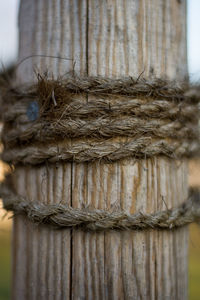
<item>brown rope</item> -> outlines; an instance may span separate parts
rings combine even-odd
[[[31,202],[23,197],[11,192],[11,191],[4,186],[0,191],[0,197],[3,198],[4,208],[9,211],[13,211],[15,215],[21,214],[26,215],[29,220],[35,223],[52,225],[58,228],[75,228],[79,227],[86,230],[98,231],[99,230],[118,229],[122,230],[127,229],[160,229],[171,229],[189,224],[193,222],[200,222],[200,201],[199,196],[190,195],[189,199],[176,208],[168,209],[164,211],[160,211],[150,214],[139,212],[134,214],[130,214],[125,211],[110,211],[94,209],[96,210],[73,208],[69,206],[61,204],[48,204],[48,205],[37,202]]]
[[[77,140],[75,139],[71,140],[66,140],[62,142],[56,142],[56,144],[51,144],[47,143],[43,144],[35,144],[31,146],[14,147],[3,152],[2,157],[3,160],[8,163],[19,164],[19,163],[36,165],[46,162],[54,163],[60,161],[86,162],[98,160],[108,162],[113,162],[122,159],[132,157],[136,159],[147,158],[154,156],[162,155],[176,159],[176,158],[189,157],[193,156],[199,152],[199,143],[196,141],[187,141],[183,142],[178,140],[172,141],[156,139],[153,140],[151,137],[140,137],[138,138],[127,138],[102,140],[87,139]]]
[[[193,124],[183,124],[178,121],[173,121],[169,122],[163,119],[153,120],[145,120],[129,116],[125,116],[120,118],[98,118],[91,120],[87,120],[79,119],[73,120],[70,118],[63,120],[51,122],[47,122],[45,121],[36,123],[24,130],[24,125],[7,130],[7,134],[3,137],[4,144],[11,145],[15,145],[18,143],[26,142],[26,144],[32,142],[51,142],[56,139],[73,138],[81,138],[92,137],[97,139],[100,138],[104,138],[109,139],[115,137],[136,137],[136,141],[138,136],[144,136],[172,138],[180,140],[182,139],[193,140],[199,138],[199,132]]]
[[[122,96],[115,96],[115,99],[109,95],[106,97],[102,98],[102,96],[96,99],[91,99],[86,104],[83,100],[79,100],[80,96],[70,94],[67,99],[63,99],[63,109],[61,112],[61,104],[57,103],[57,106],[51,108],[52,110],[50,116],[48,111],[44,111],[40,113],[40,119],[43,118],[47,121],[54,119],[61,120],[65,118],[77,118],[86,119],[89,117],[102,117],[102,118],[106,117],[108,113],[113,117],[117,117],[121,115],[125,115],[137,117],[149,118],[167,118],[171,120],[178,119],[190,121],[195,117],[194,112],[194,106],[197,106],[195,102],[184,101],[178,102],[168,99],[157,100],[155,99],[140,99]],[[26,98],[10,105],[7,104],[4,110],[3,118],[5,122],[13,121],[28,123],[29,121],[26,114],[28,105],[32,100]]]
[[[192,88],[185,84],[179,86],[174,82],[158,79],[149,80],[128,78],[116,79],[97,77],[79,77],[72,75],[64,79],[50,80],[38,76],[37,84],[16,88],[7,87],[3,93],[4,103],[3,111],[4,129],[2,135],[4,146],[3,160],[10,163],[27,163],[34,164],[41,163],[47,160],[52,162],[62,160],[75,161],[79,162],[90,161],[97,159],[109,161],[113,161],[129,157],[139,158],[150,157],[157,155],[163,155],[174,158],[189,157],[198,153],[199,147],[199,130],[198,126],[199,108],[199,88]],[[86,95],[89,95],[89,101],[86,101]]]

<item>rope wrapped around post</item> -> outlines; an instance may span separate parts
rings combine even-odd
[[[146,158],[161,155],[176,159],[198,155],[199,151],[199,129],[198,125],[199,111],[199,87],[192,87],[185,83],[179,84],[161,79],[146,80],[142,78],[133,79],[133,77],[116,79],[97,77],[79,77],[73,74],[57,80],[45,78],[39,75],[37,83],[26,86],[16,87],[6,86],[3,92],[3,106],[2,119],[4,123],[2,138],[4,148],[2,156],[3,160],[10,164],[31,164],[35,165],[48,162],[53,163],[60,161],[87,162],[96,161],[111,162],[132,157],[136,159]],[[169,229],[187,224],[200,219],[199,207],[191,198],[179,207],[157,212],[148,215],[141,212],[131,215],[125,212],[112,212],[96,210],[79,210],[61,205],[45,205],[31,202],[2,186],[0,194],[4,200],[5,209],[25,215],[34,222],[49,224],[61,227],[79,227],[91,230],[163,228]],[[84,101],[88,94],[96,96],[88,102]]]
[[[177,207],[163,211],[158,211],[154,213],[150,214],[139,212],[131,215],[125,211],[119,211],[117,210],[109,211],[85,208],[79,209],[61,204],[55,204],[47,205],[37,202],[33,202],[19,195],[17,195],[4,185],[0,191],[0,195],[4,200],[4,208],[9,211],[13,211],[15,215],[20,214],[25,215],[31,221],[38,224],[48,224],[58,229],[61,228],[80,228],[84,230],[94,231],[111,230],[132,230],[155,229],[167,229],[169,230],[189,224],[193,222],[200,222],[200,200],[199,191],[191,189],[189,197],[184,203]]]

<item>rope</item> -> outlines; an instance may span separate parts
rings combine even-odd
[[[154,140],[150,137],[141,137],[137,138],[125,138],[119,140],[115,139],[101,140],[86,139],[82,140],[75,140],[59,142],[55,144],[36,144],[33,146],[18,147],[4,151],[2,157],[5,162],[9,163],[20,164],[18,163],[37,165],[45,162],[54,163],[59,161],[78,162],[76,163],[89,162],[97,160],[107,162],[113,162],[122,159],[133,157],[136,159],[147,158],[154,156],[161,155],[176,159],[177,158],[190,157],[199,152],[199,143],[195,141],[186,141],[183,143],[182,141]]]
[[[186,84],[178,85],[174,82],[158,79],[146,80],[142,78],[133,79],[132,77],[116,79],[97,77],[78,77],[74,74],[63,79],[51,80],[38,76],[38,82],[29,86],[9,87],[5,88],[3,95],[3,114],[4,128],[2,134],[2,139],[4,146],[3,158],[6,162],[14,164],[20,163],[33,164],[38,164],[46,161],[53,162],[61,160],[81,162],[98,160],[115,161],[125,158],[132,157],[136,159],[158,155],[163,155],[175,158],[189,157],[199,154],[199,130],[198,126],[199,110],[199,88],[191,87]]]
[[[2,138],[4,149],[2,157],[5,162],[16,164],[31,164],[35,165],[46,162],[54,163],[59,161],[88,162],[96,160],[111,162],[132,157],[138,159],[161,155],[174,158],[190,157],[199,154],[199,130],[198,126],[199,110],[199,87],[192,87],[186,84],[178,85],[174,82],[159,79],[147,80],[141,78],[133,79],[132,77],[119,79],[113,79],[98,77],[78,77],[73,74],[64,79],[52,80],[38,76],[38,82],[27,86],[15,87],[7,86],[2,90],[3,106],[1,117],[4,123]],[[79,209],[61,204],[46,205],[38,202],[33,202],[15,193],[10,189],[3,185],[0,190],[0,195],[4,201],[4,208],[18,214],[26,215],[31,222],[50,224],[59,228],[63,227],[80,228],[88,230],[129,229],[170,229],[188,224],[200,220],[200,203],[191,197],[178,207],[149,214],[141,212],[132,215],[125,211],[92,210],[87,208]]]
[[[150,214],[139,212],[134,214],[130,214],[125,211],[115,211],[97,210],[99,209],[92,210],[84,208],[80,209],[61,204],[48,204],[48,205],[37,202],[29,202],[27,199],[12,192],[4,186],[0,191],[0,197],[2,197],[4,202],[4,208],[9,211],[13,211],[15,215],[24,215],[32,222],[40,224],[48,224],[58,228],[80,228],[86,230],[96,231],[113,229],[122,230],[133,229],[131,230],[154,229],[166,229],[170,230],[174,228],[180,227],[191,223],[200,221],[200,200],[199,195],[196,194],[190,195],[189,199],[176,208],[168,209],[164,211],[160,211]]]

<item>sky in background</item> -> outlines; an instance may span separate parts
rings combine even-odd
[[[17,56],[18,43],[17,22],[18,9],[20,0],[0,0],[0,63],[6,66],[15,61]],[[200,0],[187,0],[188,6],[188,59],[189,73],[192,80],[196,80],[200,79]]]
[[[189,72],[191,79],[198,80],[200,80],[200,0],[187,0],[188,6],[188,16],[187,14],[188,20],[188,35],[187,39],[188,45],[188,62]]]
[[[19,0],[0,0],[0,64],[3,64],[5,66],[15,61],[17,57],[18,45],[18,33],[17,29],[18,25],[18,20],[17,22],[18,14]]]

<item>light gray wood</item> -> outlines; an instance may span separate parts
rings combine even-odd
[[[181,79],[187,75],[186,54],[186,1],[165,0],[54,0],[22,0],[19,17],[20,40],[19,47],[19,59],[36,54],[59,56],[68,60],[45,57],[33,57],[26,60],[19,66],[17,74],[19,83],[35,80],[33,68],[42,73],[47,70],[55,76],[62,75],[74,68],[78,74],[99,75],[117,77],[126,75],[137,76],[143,71],[146,77],[153,75]],[[184,228],[171,232],[162,231],[132,232],[120,232],[92,233],[66,230],[58,231],[31,224],[25,219],[19,216],[14,219],[13,234],[13,299],[149,299],[187,299],[187,249],[188,229]],[[83,164],[67,163],[34,167],[18,167],[13,177],[17,192],[32,199],[47,203],[67,203],[80,208],[86,205],[92,208],[110,209],[112,207],[121,208],[133,213],[137,211],[151,212],[172,207],[184,201],[187,196],[187,163],[183,161],[175,161],[164,158],[154,158],[140,161],[130,160],[111,164],[93,163]],[[82,101],[90,101],[90,96]]]

